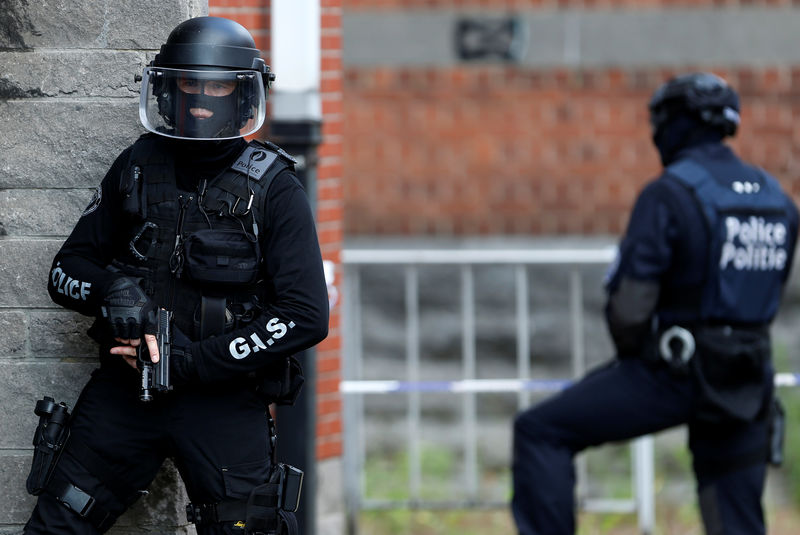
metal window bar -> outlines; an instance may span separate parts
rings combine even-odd
[[[359,392],[389,392],[400,384],[395,381],[360,381],[363,373],[359,265],[380,264],[405,264],[406,340],[407,384],[399,389],[408,393],[409,500],[405,502],[366,499],[363,495],[363,463],[366,453],[363,435],[363,396],[345,396],[345,465],[347,474],[352,474],[347,485],[349,524],[355,528],[354,517],[360,508],[426,507],[431,508],[447,508],[465,504],[425,503],[420,498],[421,476],[421,454],[417,431],[421,420],[420,391],[438,389],[434,384],[425,389],[419,379],[419,328],[418,265],[461,264],[462,348],[463,381],[460,390],[463,396],[464,457],[468,504],[474,507],[494,507],[505,504],[482,502],[478,500],[477,413],[476,392],[506,391],[510,386],[518,395],[520,409],[527,406],[533,390],[558,390],[568,381],[530,381],[530,340],[527,266],[534,264],[586,264],[607,263],[613,258],[613,247],[600,250],[551,250],[501,251],[463,250],[457,251],[413,250],[344,251],[342,256],[345,267],[345,291],[351,303],[345,311],[346,333],[351,333],[353,340],[345,335],[346,366],[342,392],[346,394],[359,393],[358,383],[368,388]],[[474,286],[472,266],[482,264],[510,264],[515,268],[518,380],[485,381],[476,380],[475,320]],[[572,357],[574,377],[580,376],[585,369],[585,355],[583,343],[583,309],[580,273],[573,269],[570,279],[570,301],[572,320]],[[631,500],[582,500],[584,509],[595,511],[635,511],[637,504]],[[635,449],[634,460],[648,459]]]

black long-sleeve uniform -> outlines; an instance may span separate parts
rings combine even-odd
[[[263,260],[262,275],[267,284],[261,312],[255,319],[240,329],[210,339],[193,341],[190,347],[194,369],[187,372],[204,382],[222,380],[267,366],[277,357],[284,357],[313,346],[327,335],[328,309],[327,292],[313,217],[305,192],[292,171],[284,170],[277,175],[270,185],[262,210],[263,220],[258,222]],[[87,315],[97,316],[107,289],[120,275],[106,269],[122,248],[129,247],[131,230],[123,213],[119,182],[130,155],[130,147],[118,157],[106,175],[93,200],[54,259],[48,289],[54,302]],[[209,180],[228,168],[244,147],[244,140],[210,143],[163,141],[166,150],[172,150],[176,156],[176,180],[180,190],[195,191],[200,180]],[[161,306],[168,306],[167,296],[154,296]],[[119,357],[108,355],[106,347],[100,359]]]

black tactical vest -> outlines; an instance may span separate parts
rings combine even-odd
[[[174,156],[163,149],[159,139],[151,134],[144,134],[133,146],[128,163],[120,179],[122,208],[129,223],[128,246],[114,259],[112,266],[129,276],[141,277],[146,291],[160,306],[173,311],[176,326],[194,341],[244,325],[259,311],[266,285],[263,279],[259,223],[266,220],[263,211],[270,182],[284,169],[293,170],[294,160],[281,149],[270,143],[252,141],[229,168],[213,179],[201,182],[196,191],[182,191],[176,185]]]

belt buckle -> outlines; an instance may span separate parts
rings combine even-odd
[[[68,484],[63,495],[57,498],[58,501],[68,508],[82,517],[87,517],[93,508],[96,502],[94,498],[81,489],[72,484]]]

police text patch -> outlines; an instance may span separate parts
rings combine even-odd
[[[259,180],[277,157],[277,154],[260,148],[250,146],[240,155],[231,167],[235,171],[247,175],[256,180]]]

